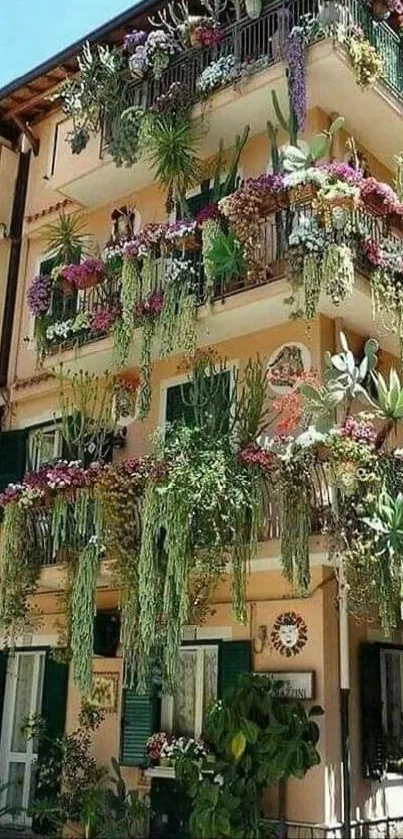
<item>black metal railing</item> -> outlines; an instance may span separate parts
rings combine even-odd
[[[285,262],[290,255],[289,235],[303,219],[314,217],[315,213],[311,203],[305,203],[295,207],[281,210],[269,215],[261,221],[255,243],[256,262],[262,267],[260,272],[251,272],[245,276],[235,277],[229,280],[223,276],[217,279],[211,295],[212,302],[226,299],[234,295],[277,280],[285,274]],[[362,237],[369,237],[380,244],[386,236],[402,248],[403,240],[389,229],[387,217],[377,216],[365,209],[360,208],[349,215],[349,222],[344,229],[320,229],[325,243],[346,244],[352,248],[356,267],[364,274],[369,274],[370,267],[362,247]],[[72,321],[76,314],[86,314],[91,319],[103,312],[112,309],[119,310],[121,277],[115,274],[106,278],[102,284],[80,292],[73,302],[75,315],[72,311],[72,300],[68,296],[62,304],[52,307],[52,322],[56,323],[65,319],[67,314]],[[201,250],[191,250],[184,252],[179,251],[163,254],[153,259],[152,266],[153,276],[147,286],[147,294],[164,290],[166,275],[174,257],[184,256],[193,270],[189,283],[189,293],[195,294],[197,305],[202,307],[207,301],[207,290]],[[47,352],[50,353],[102,339],[111,329],[84,328],[65,338],[56,336],[53,340],[47,342]],[[138,299],[142,299],[141,288]]]
[[[217,45],[203,48],[193,47],[173,59],[160,79],[149,77],[132,84],[125,107],[135,105],[149,108],[161,94],[165,93],[175,81],[183,86],[191,100],[195,102],[202,98],[196,84],[204,69],[214,61],[233,55],[236,68],[253,73],[284,59],[286,39],[292,28],[318,13],[318,0],[290,0],[270,4],[256,21],[246,17],[229,25],[226,29],[222,41]],[[368,39],[384,59],[385,65],[383,80],[396,96],[403,97],[403,44],[398,35],[384,22],[374,21],[369,5],[359,0],[345,0],[343,7],[343,22],[360,26]],[[101,152],[107,150],[109,131],[107,122],[104,127]]]
[[[32,548],[32,561],[45,567],[54,566],[68,562],[69,558],[83,547],[85,542],[78,531],[73,509],[69,510],[66,522],[66,531],[63,545],[58,546],[57,550],[53,550],[52,522],[52,511],[48,508],[32,508],[27,518],[30,544]],[[332,502],[332,492],[327,472],[326,464],[318,462],[311,468],[310,481],[311,534],[318,534],[322,532],[328,520]],[[280,538],[281,533],[280,520],[280,506],[278,494],[274,484],[269,479],[265,485],[263,496],[263,523],[259,539],[263,541]],[[141,532],[142,503],[140,496],[136,503],[133,513],[136,518],[138,534]]]

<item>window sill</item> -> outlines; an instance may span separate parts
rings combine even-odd
[[[169,779],[175,779],[175,771],[174,767],[160,766],[158,767],[153,767],[146,770],[145,775],[150,778]]]

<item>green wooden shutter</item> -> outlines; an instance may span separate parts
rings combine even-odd
[[[251,641],[234,641],[232,642],[223,642],[220,647],[219,676],[219,695],[223,696],[237,684],[238,675],[250,672],[251,668]]]
[[[3,711],[4,699],[7,671],[7,659],[8,661],[7,651],[3,650],[0,650],[0,736],[1,738],[2,715]]]
[[[195,427],[195,418],[193,405],[189,405],[189,400],[192,386],[191,382],[188,382],[168,388],[166,398],[166,406],[165,421],[168,423],[180,423],[185,425],[190,428]],[[222,376],[225,380],[225,395],[229,397],[231,382],[230,375],[230,371],[224,371],[215,375]],[[206,406],[206,412],[220,411],[220,404],[213,403]],[[229,426],[229,414],[226,426],[223,422],[222,432],[227,433]]]
[[[46,656],[42,700],[41,715],[46,725],[46,737],[40,740],[38,750],[38,764],[47,757],[52,748],[53,741],[64,735],[66,713],[68,682],[68,664],[54,660],[50,650]],[[56,799],[59,789],[58,780],[56,776],[48,784],[44,784],[37,788],[34,796],[36,800]],[[35,833],[45,836],[53,832],[54,828],[51,822],[43,818],[33,817],[33,829]]]
[[[185,425],[190,428],[194,427],[195,421],[193,406],[186,403],[190,393],[191,383],[187,381],[185,384],[173,386],[168,388],[166,398],[166,410],[165,421],[168,423],[180,423]],[[185,398],[185,403],[183,400],[183,395]]]
[[[379,779],[385,770],[387,761],[386,739],[383,727],[382,716],[381,672],[380,661],[380,646],[376,644],[369,644],[365,643],[360,646],[360,687],[361,709],[361,742],[363,774],[365,778]]]
[[[26,466],[26,448],[28,428],[17,430],[0,432],[0,491],[4,490],[9,483],[15,483],[21,480],[24,474]]]
[[[147,763],[146,744],[147,740],[156,729],[158,725],[158,705],[156,688],[154,684],[146,694],[138,694],[134,689],[128,688],[124,690],[122,701],[121,735],[120,750],[120,763],[125,766],[135,766],[144,767]]]

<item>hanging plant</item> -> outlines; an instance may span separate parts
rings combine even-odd
[[[339,245],[331,243],[326,247],[323,266],[324,289],[334,305],[337,306],[352,294],[354,288],[355,276],[353,257],[352,250],[345,244]]]
[[[100,558],[100,546],[96,536],[93,536],[79,555],[76,574],[73,586],[71,604],[71,644],[73,676],[76,685],[84,697],[89,697],[92,687],[92,660],[94,644],[94,618],[96,611],[96,587]]]

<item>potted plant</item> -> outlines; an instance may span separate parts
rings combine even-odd
[[[317,21],[323,28],[339,22],[341,17],[341,4],[336,1],[338,0],[326,0],[322,3],[320,3],[317,16]]]
[[[72,288],[81,289],[86,289],[94,287],[103,281],[105,274],[105,267],[102,261],[93,257],[88,257],[82,263],[63,266],[61,273],[63,281]]]

